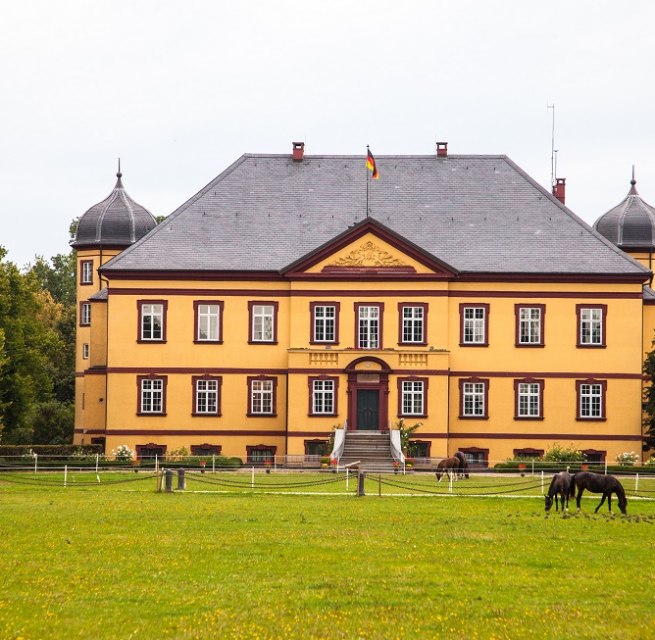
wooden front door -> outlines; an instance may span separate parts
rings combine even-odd
[[[356,430],[379,430],[379,405],[380,393],[378,389],[357,389],[357,409]]]

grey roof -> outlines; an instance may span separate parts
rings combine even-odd
[[[108,301],[108,288],[104,287],[92,295],[87,299],[90,301]]]
[[[618,205],[611,209],[597,220],[594,225],[595,230],[619,247],[632,248],[655,248],[655,208],[647,204],[637,192],[633,168],[631,187],[627,195]]]
[[[370,217],[460,272],[549,274],[646,274],[646,269],[596,233],[505,156],[376,156],[380,179],[368,183],[368,207]],[[102,272],[131,270],[164,271],[279,271],[366,218],[367,178],[364,156],[306,156],[302,162],[293,162],[290,155],[245,155],[180,207],[151,233],[107,263]]]
[[[78,248],[90,246],[129,246],[142,237],[156,226],[157,222],[150,212],[130,198],[122,185],[120,169],[117,175],[117,183],[110,195],[101,202],[88,209],[79,221],[75,239],[70,243],[73,247]]]
[[[643,297],[645,301],[647,301],[651,302],[655,301],[655,291],[649,286],[644,286],[643,289]]]

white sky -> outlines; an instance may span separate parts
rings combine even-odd
[[[222,0],[0,0],[0,244],[9,250],[8,259],[23,267],[35,257],[68,252],[68,223],[108,195],[114,186],[117,158],[121,158],[124,184],[129,195],[156,215],[167,215],[244,153],[290,153],[292,140],[305,140],[307,154],[363,154],[368,143],[374,154],[434,154],[436,141],[447,141],[452,154],[506,154],[546,188],[550,188],[552,111],[546,105],[555,103],[555,138],[559,176],[567,178],[567,205],[590,224],[628,194],[631,166],[636,165],[637,189],[655,207],[654,46],[655,3],[651,1],[405,0],[244,0],[227,2]]]

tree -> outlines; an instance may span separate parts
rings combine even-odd
[[[644,376],[648,383],[644,388],[643,392],[644,432],[644,449],[655,449],[655,339],[651,345],[653,349],[647,353],[643,366],[643,370]]]

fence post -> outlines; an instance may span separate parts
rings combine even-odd
[[[381,475],[378,475],[378,497],[381,497]]]
[[[534,458],[531,462],[531,465],[532,471],[531,475],[534,476]]]
[[[212,455],[212,473],[215,474],[215,466],[216,456],[214,452]]]
[[[635,483],[635,487],[634,492],[636,497],[638,493],[639,481],[639,473],[636,473]]]
[[[68,465],[65,465],[64,468],[64,487],[67,487],[67,479]]]
[[[541,490],[542,496],[544,493],[544,472],[542,468],[541,473]]]
[[[350,468],[346,467],[346,492],[350,491],[349,490],[349,469]]]
[[[251,468],[251,488],[254,492],[255,480],[255,471],[254,464]]]
[[[177,490],[185,490],[186,486],[185,485],[185,471],[183,468],[179,468],[177,472],[178,480]]]
[[[358,472],[358,483],[357,496],[365,496],[365,490],[364,486],[366,473],[360,470]]]
[[[173,491],[173,470],[171,469],[166,469],[164,470],[165,478],[165,491],[169,493]]]
[[[38,470],[38,454],[34,453],[34,473],[36,474]]]
[[[605,463],[605,465],[604,474],[607,475],[608,463],[606,458]]]
[[[96,465],[95,472],[96,470],[96,475],[98,475],[99,467],[99,455],[97,452],[96,457]]]

